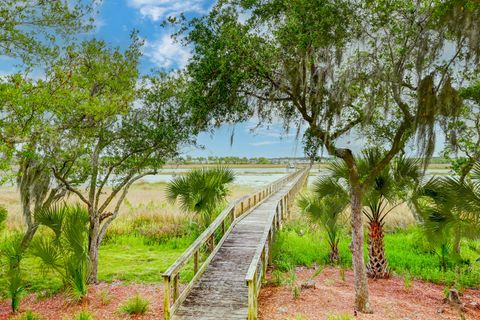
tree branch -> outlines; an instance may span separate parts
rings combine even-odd
[[[63,177],[56,172],[55,168],[52,168],[52,172],[54,173],[55,178],[61,181],[67,189],[68,190],[74,193],[86,204],[87,204],[90,208],[92,204],[84,197],[80,191],[72,187],[68,181]]]

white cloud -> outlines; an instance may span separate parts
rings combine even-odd
[[[207,8],[208,1],[202,0],[128,0],[128,5],[133,8],[139,10],[140,14],[145,17],[156,21],[163,19],[169,16],[175,16],[181,13],[190,12],[202,14],[207,12]]]
[[[270,140],[266,141],[262,141],[249,144],[252,146],[260,146],[269,145],[278,144],[282,142],[283,141],[277,141]]]
[[[191,52],[188,47],[184,47],[181,43],[177,42],[168,34],[163,34],[160,38],[153,42],[145,42],[145,55],[155,64],[159,67],[167,69],[176,67],[178,68],[182,68],[186,65],[188,61],[191,56]]]

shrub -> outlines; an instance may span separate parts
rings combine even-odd
[[[102,304],[102,305],[106,305],[110,304],[111,300],[111,298],[110,291],[107,289],[102,289],[99,293],[100,300]]]
[[[120,307],[120,311],[123,313],[131,315],[135,314],[138,315],[142,315],[146,313],[148,311],[150,302],[146,299],[143,298],[138,294],[132,298],[128,300],[123,304]]]
[[[34,240],[31,245],[31,251],[33,255],[41,259],[42,263],[48,268],[54,271],[61,277],[64,284],[71,299],[78,301],[86,296],[88,290],[87,281],[89,266],[90,266],[88,254],[88,225],[89,219],[87,210],[79,205],[75,206],[62,205],[43,208],[35,213],[35,219],[42,226],[48,227],[53,233],[53,237],[39,234]]]
[[[298,299],[300,297],[301,291],[300,287],[296,285],[293,285],[292,288],[292,295],[294,300]]]
[[[412,284],[412,278],[410,274],[408,272],[404,277],[404,288],[407,290],[411,288]]]
[[[0,206],[0,232],[5,228],[5,224],[7,217],[8,213],[6,209],[2,206]]]
[[[75,315],[74,320],[93,320],[94,318],[92,314],[87,310],[82,310]]]
[[[7,268],[4,272],[4,277],[7,283],[7,294],[11,301],[11,308],[13,312],[17,311],[24,294],[24,286],[23,273],[21,267],[21,261],[23,257],[23,251],[21,247],[21,241],[22,239],[20,235],[15,235],[10,238],[6,239],[3,245],[0,249],[0,254],[6,261]]]
[[[16,320],[42,320],[43,318],[39,315],[35,313],[30,310],[27,311],[19,316],[14,319]]]

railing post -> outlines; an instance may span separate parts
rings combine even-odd
[[[241,214],[245,213],[244,212],[244,203],[242,200],[241,205]],[[235,218],[236,220],[236,217]]]
[[[177,300],[179,296],[179,274],[177,274],[174,276],[173,283],[173,302],[174,304]]]
[[[216,232],[212,233],[211,237],[210,235],[209,246],[210,252],[213,252],[215,245],[215,233]]]
[[[166,276],[164,278],[164,318],[165,320],[169,320],[170,318],[170,277]]]
[[[268,246],[268,250],[266,259],[266,263],[267,265],[271,265],[272,263],[272,257],[271,250],[274,238],[274,234],[272,230],[269,235]]]
[[[257,314],[256,303],[257,299],[256,292],[256,272],[252,280],[248,282],[248,320],[256,320],[257,318]]]
[[[267,255],[266,250],[267,245],[265,245],[261,255],[262,266],[262,270],[261,280],[262,282],[266,275],[267,264],[267,260],[266,255]]]
[[[194,256],[194,275],[196,275],[198,271],[198,251],[195,251]]]

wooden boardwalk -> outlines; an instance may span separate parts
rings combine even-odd
[[[280,226],[282,217],[288,210],[288,202],[293,203],[294,194],[291,194],[294,187],[304,183],[301,179],[305,179],[305,174],[297,174],[286,181],[269,195],[264,197],[257,205],[240,217],[234,220],[228,232],[224,231],[224,237],[213,252],[202,273],[190,286],[178,304],[170,318],[178,320],[185,319],[209,320],[214,319],[247,319],[249,311],[249,289],[247,285],[246,277],[250,268],[254,274],[260,269],[264,269],[267,263],[270,243],[274,233],[270,230]],[[255,289],[250,295],[254,296],[255,301],[250,297],[251,304],[256,308],[256,299],[259,289]],[[256,319],[256,309],[255,316],[249,318]]]

